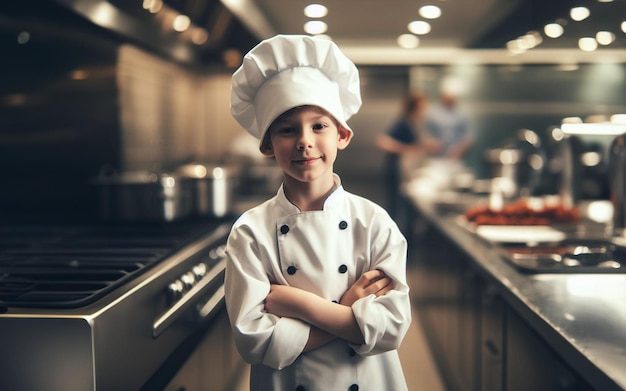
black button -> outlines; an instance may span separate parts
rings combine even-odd
[[[359,390],[359,386],[357,384],[353,384],[349,387],[349,391],[357,391]]]
[[[346,221],[341,221],[339,224],[339,228],[342,230],[345,230],[346,229],[348,225]]]
[[[300,385],[298,385],[295,390],[298,391],[306,391],[306,388],[304,386]]]
[[[339,266],[338,271],[343,274],[344,273],[346,273],[348,269],[346,265],[345,264],[341,264],[343,265]]]
[[[287,269],[287,271],[289,275],[293,275],[295,274],[297,269],[296,268],[295,266],[289,266]]]
[[[282,225],[280,228],[280,232],[283,234],[287,234],[289,231],[289,226],[287,225]]]
[[[350,355],[348,356],[354,357],[356,355],[356,351],[352,348],[350,348],[348,354]]]

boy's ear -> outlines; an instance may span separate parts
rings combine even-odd
[[[259,148],[262,154],[268,157],[273,157],[274,155],[273,149],[272,148],[271,143],[270,143],[265,144],[264,142],[264,144],[259,147],[261,148]]]
[[[338,126],[338,149],[341,150],[345,149],[349,144],[352,138],[353,134],[353,132],[349,130],[342,126]]]
[[[270,138],[268,132],[266,132],[263,137],[263,139],[259,149],[262,154],[268,157],[270,157],[274,156],[273,148],[272,147]]]

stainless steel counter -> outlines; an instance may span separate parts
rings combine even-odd
[[[489,243],[458,223],[458,215],[442,213],[440,207],[441,197],[422,197],[408,187],[405,192],[421,215],[442,232],[470,257],[488,280],[498,288],[500,294],[513,309],[581,376],[598,390],[626,390],[626,274],[554,274],[537,274],[521,272],[503,258],[496,245]],[[476,196],[462,195],[456,199],[456,207],[480,201]]]

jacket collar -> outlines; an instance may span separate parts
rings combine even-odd
[[[334,190],[329,195],[324,202],[323,210],[326,211],[335,209],[339,207],[345,197],[345,191],[342,186],[340,177],[336,174],[333,174],[334,184]],[[279,206],[288,214],[302,213],[299,208],[288,200],[284,191],[284,182],[280,187],[276,195],[276,199]]]

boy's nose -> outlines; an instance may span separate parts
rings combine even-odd
[[[306,148],[311,147],[312,143],[312,138],[310,132],[305,131],[307,130],[303,130],[300,132],[300,136],[298,140],[297,146],[298,150],[302,150]]]

